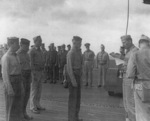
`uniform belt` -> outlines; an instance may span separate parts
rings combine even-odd
[[[73,71],[81,71],[81,69],[73,69]]]
[[[99,65],[106,65],[106,63],[99,63]]]
[[[18,74],[14,75],[8,75],[11,77],[16,77],[21,76],[21,74]]]
[[[29,73],[31,73],[31,70],[22,70],[22,72]]]
[[[90,60],[85,60],[85,62],[93,62]]]
[[[135,79],[138,81],[150,81],[150,79]]]

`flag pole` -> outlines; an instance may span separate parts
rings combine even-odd
[[[126,36],[128,32],[129,20],[129,16],[130,6],[129,2],[131,1],[128,0],[128,1],[127,5],[128,3],[127,7],[127,19],[126,32]]]

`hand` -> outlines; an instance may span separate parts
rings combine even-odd
[[[78,87],[77,86],[76,80],[72,82],[72,86],[74,87]]]
[[[11,90],[12,89],[7,89],[7,92],[9,96],[14,96],[15,95],[13,89]]]

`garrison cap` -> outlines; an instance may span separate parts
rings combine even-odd
[[[150,41],[150,38],[149,37],[142,34],[140,40],[146,40]]]
[[[65,47],[67,45],[63,44],[62,43],[62,47]]]
[[[22,38],[21,39],[20,44],[30,45],[30,41],[28,39]]]
[[[90,43],[84,43],[86,44],[84,45],[89,47],[90,45]]]
[[[42,46],[45,46],[44,42],[43,44],[42,42]]]
[[[122,42],[123,40],[127,40],[132,39],[131,36],[132,35],[125,35],[121,36],[121,38]]]
[[[101,47],[105,47],[102,43],[101,46]]]
[[[71,47],[70,43],[69,45],[68,43],[67,47]]]
[[[73,36],[72,42],[73,41],[82,41],[82,38],[78,36]]]
[[[39,34],[38,36],[36,36],[32,39],[34,40],[34,44],[37,40],[41,40],[42,42],[41,36]]]
[[[52,43],[48,46],[51,47],[49,46],[54,46],[54,43]]]
[[[7,40],[8,45],[15,42],[15,43],[19,43],[19,38],[17,37],[8,37]]]

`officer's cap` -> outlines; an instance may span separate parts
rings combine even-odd
[[[22,38],[21,39],[20,44],[30,45],[30,41],[28,39]]]
[[[91,43],[86,43],[85,46],[87,47],[88,46],[89,48],[90,44]]]
[[[131,36],[129,35],[125,35],[121,36],[121,38],[122,42],[124,40],[132,40]]]
[[[73,41],[80,41],[81,43],[82,39],[82,38],[78,36],[73,36],[72,42]]]
[[[41,40],[42,42],[41,36],[39,34],[38,36],[36,36],[32,39],[34,40],[34,44],[37,40]]]
[[[19,38],[17,37],[8,37],[7,40],[7,44],[9,45],[15,43],[19,43]]]

